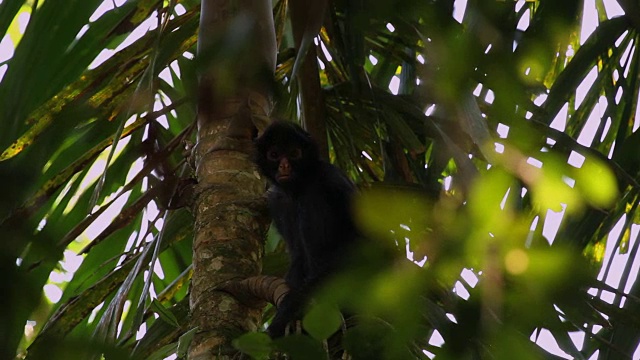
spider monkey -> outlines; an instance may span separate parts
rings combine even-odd
[[[277,230],[285,241],[291,262],[285,278],[290,290],[281,303],[272,322],[267,331],[272,338],[283,337],[287,325],[293,321],[300,319],[302,310],[311,292],[328,277],[334,274],[344,264],[345,254],[358,238],[358,232],[354,224],[351,208],[352,198],[356,190],[355,186],[342,171],[321,159],[316,144],[309,134],[300,127],[292,123],[283,121],[274,121],[255,142],[254,160],[260,171],[272,183],[268,193],[268,205]]]

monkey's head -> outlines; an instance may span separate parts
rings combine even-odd
[[[320,160],[317,146],[309,134],[296,124],[284,121],[276,121],[267,127],[263,133],[255,142],[254,162],[258,165],[260,172],[265,176],[275,185],[285,189],[293,189],[304,185],[308,179],[316,176]]]

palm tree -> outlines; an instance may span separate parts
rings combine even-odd
[[[196,193],[192,207],[195,215],[195,227],[193,269],[190,294],[191,322],[198,330],[189,351],[189,359],[206,359],[214,356],[230,356],[237,352],[230,342],[244,333],[257,330],[261,326],[262,303],[245,304],[220,289],[231,280],[247,278],[261,273],[263,247],[262,243],[267,227],[264,201],[260,199],[265,187],[264,180],[257,176],[250,158],[255,127],[253,118],[267,119],[271,110],[271,96],[268,79],[273,77],[277,48],[270,1],[236,3],[231,1],[203,1],[202,5],[198,49],[202,66],[198,107],[198,134],[193,153],[195,157]]]
[[[0,5],[0,31],[13,50],[0,65],[0,106],[3,129],[0,133],[0,239],[0,267],[3,271],[0,358],[82,358],[103,354],[106,358],[223,357],[241,351],[262,359],[276,350],[295,355],[326,357],[323,342],[341,327],[332,304],[336,303],[363,319],[343,335],[348,354],[366,357],[372,343],[382,357],[631,359],[640,344],[637,219],[639,169],[638,102],[640,9],[633,1],[430,1],[324,2],[274,1],[272,13],[266,2],[68,0],[64,2],[5,0]],[[402,250],[391,263],[375,258],[326,286],[303,322],[305,333],[273,342],[259,331],[273,309],[244,295],[251,293],[273,295],[270,279],[256,274],[281,275],[285,256],[278,236],[270,232],[261,246],[269,222],[260,198],[264,185],[254,174],[247,156],[254,126],[261,128],[271,115],[292,119],[300,117],[332,160],[362,187],[356,213],[370,243]]]

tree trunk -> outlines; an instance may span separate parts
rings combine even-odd
[[[227,358],[236,353],[230,342],[244,332],[258,329],[261,322],[262,306],[242,303],[221,289],[228,282],[260,274],[264,237],[268,224],[263,197],[265,182],[259,177],[250,158],[255,130],[253,123],[258,118],[266,119],[271,109],[271,104],[268,83],[275,67],[276,47],[271,1],[259,1],[203,0],[198,48],[201,71],[198,110],[198,141],[193,151],[198,183],[194,204],[195,230],[193,263],[194,269],[190,293],[191,323],[199,328],[189,350],[189,359]]]
[[[300,97],[302,108],[302,119],[303,126],[315,139],[321,156],[325,160],[329,161],[329,150],[327,136],[325,103],[319,75],[317,55],[318,48],[312,40],[320,30],[326,11],[327,0],[315,0],[311,2],[304,0],[293,0],[289,2],[290,16],[297,54],[296,61],[301,61],[300,68],[295,77],[299,87]],[[303,48],[303,43],[309,48]]]

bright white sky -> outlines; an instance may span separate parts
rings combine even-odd
[[[82,258],[67,250],[62,264],[65,273],[54,272],[51,276],[51,283],[45,286],[45,293],[52,302],[58,302],[62,292],[56,284],[68,281],[80,265]],[[607,284],[617,287],[621,280],[622,272],[628,261],[632,261],[627,254],[614,253],[615,241],[608,241],[605,264],[599,276],[602,280],[605,274],[606,264],[613,262],[605,280]],[[156,27],[157,22],[155,16],[144,23],[122,44],[116,50],[104,50],[89,67],[94,68],[118,51],[134,42],[148,31]],[[584,15],[580,38],[582,44],[598,25],[595,0],[584,0]],[[578,142],[588,147],[592,142],[603,111],[607,107],[606,100],[603,98],[599,107],[602,111],[594,111],[587,123],[592,124],[579,136]],[[102,230],[122,209],[127,196],[125,195],[107,212],[102,217],[104,221],[98,221],[84,235],[91,239],[98,235]],[[536,339],[532,334],[532,340],[554,354],[570,359],[571,357],[560,349],[549,331],[544,330]],[[557,213],[549,210],[546,221],[543,225],[543,235],[548,239],[554,239],[565,210]],[[470,296],[464,286],[475,286],[478,280],[472,271],[466,270],[461,274],[467,285],[457,282],[456,291],[463,298]],[[0,42],[0,64],[13,56],[14,43],[7,34]],[[576,102],[579,103],[598,76],[595,67],[578,89]],[[113,8],[114,3],[118,6],[122,5],[126,0],[105,0],[91,19],[94,20]],[[608,18],[622,15],[623,11],[615,0],[604,0]],[[453,18],[461,23],[464,16],[467,0],[455,0]],[[567,106],[564,107],[550,126],[562,131],[566,125]],[[625,291],[629,291],[640,268],[640,259],[635,259],[631,278],[626,282]],[[24,11],[18,17],[19,33],[23,33],[30,15]],[[572,339],[579,349],[582,345],[585,336],[581,331],[570,334]],[[625,218],[623,217],[616,225],[610,235],[613,239],[617,238],[622,230]],[[389,86],[391,93],[398,94],[399,78],[394,77]],[[640,227],[632,225],[630,249],[637,238]],[[568,161],[578,168],[584,158],[579,155]],[[434,345],[442,343],[443,339],[436,333],[430,341]],[[600,296],[606,301],[612,302],[614,295],[606,292]],[[523,19],[517,28],[524,30],[529,26],[528,19]],[[105,163],[95,167],[94,177],[100,176]],[[0,65],[0,80],[3,76],[8,65]],[[498,133],[507,136],[508,128],[503,127],[498,129]],[[140,170],[141,163],[131,170],[131,177]],[[168,69],[161,76],[169,82]],[[520,7],[525,4],[525,0],[518,0],[516,6]],[[184,13],[184,8],[178,4],[177,13]],[[634,359],[640,359],[640,348],[634,355]],[[378,60],[371,56],[370,60],[374,65]],[[136,236],[132,236],[130,246],[136,241]],[[393,24],[388,24],[389,30],[394,31]],[[157,265],[156,272],[161,276],[161,270]],[[640,114],[636,114],[636,120],[640,122]],[[158,209],[148,209],[153,213]],[[484,99],[491,103],[493,99]],[[597,353],[591,358],[597,359]],[[83,29],[80,34],[87,30]],[[541,97],[540,102],[545,100]]]

